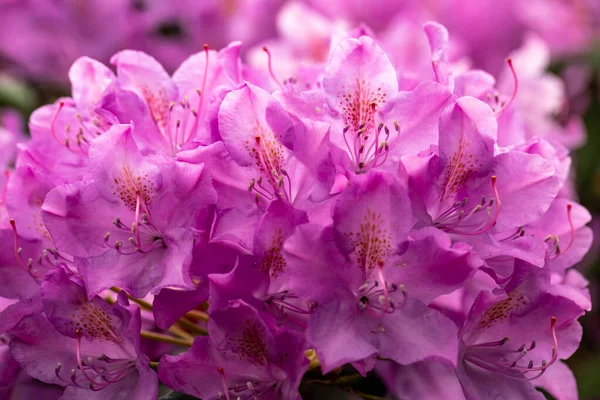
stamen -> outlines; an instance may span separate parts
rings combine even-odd
[[[55,127],[56,120],[58,116],[58,115],[62,109],[64,107],[65,103],[64,101],[59,101],[58,106],[52,115],[50,123],[50,127],[51,133],[53,137],[56,141],[58,143],[62,146],[63,144],[58,138],[56,134]],[[68,139],[67,137],[64,144],[68,147],[69,147],[68,143]]]
[[[572,209],[572,204],[568,202],[567,207],[567,215],[570,228],[570,239],[568,245],[561,251],[559,244],[558,236],[554,237],[556,251],[554,256],[549,259],[553,260],[557,258],[557,257],[566,253],[572,246],[574,242],[575,238],[575,230],[573,222],[571,213]]]
[[[10,221],[9,221],[13,231],[14,241],[14,251],[16,259],[19,264],[26,272],[30,274],[32,273],[31,268],[31,262],[29,263],[29,267],[24,264],[21,258],[22,249],[18,245],[18,234],[15,221],[14,219],[10,219]]]
[[[288,200],[292,201],[292,191],[291,180],[286,170],[282,168],[280,170],[283,175],[287,179],[287,183],[288,191],[286,195],[287,195]]]
[[[196,133],[203,105],[204,96],[206,89],[206,84],[208,71],[209,59],[209,49],[208,44],[204,44],[203,48],[206,56],[205,63],[204,73],[202,85],[202,89],[197,92],[199,98],[198,100],[198,104],[197,108],[194,113],[195,119],[194,123],[192,127],[191,134],[192,135],[190,138],[186,138],[185,142],[189,141]]]
[[[448,210],[442,214],[436,220],[435,225],[451,233],[466,235],[478,235],[487,232],[495,226],[501,209],[501,203],[496,184],[497,179],[496,176],[491,176],[491,183],[494,197],[485,208],[487,216],[480,225],[476,227],[471,231],[465,230],[465,223],[480,211],[484,209],[481,204],[477,204],[469,213],[465,215],[465,211],[461,209],[466,203],[466,197],[461,203],[457,202]],[[495,204],[495,212],[493,216],[491,208]],[[462,224],[462,230],[460,227]]]
[[[76,332],[76,338],[77,342],[76,347],[76,354],[77,362],[79,369],[86,380],[90,381],[90,385],[103,385],[101,384],[103,383],[94,381],[87,373],[84,368],[82,364],[81,355],[80,350],[81,352],[81,333],[79,329],[77,329]],[[76,370],[71,370],[74,371]]]
[[[504,110],[513,103],[513,102],[516,97],[519,85],[518,84],[518,80],[517,75],[512,63],[512,59],[508,58],[506,61],[513,77],[514,83],[514,87],[512,95],[509,101],[501,106],[502,107],[495,112],[497,118],[498,117],[499,117]]]
[[[477,344],[468,347],[468,351],[464,359],[480,367],[507,377],[512,379],[523,380],[531,380],[536,379],[542,375],[550,365],[552,365],[558,358],[558,345],[555,328],[557,319],[553,316],[551,319],[551,332],[553,344],[552,351],[552,355],[550,361],[542,360],[541,365],[536,367],[531,359],[526,366],[518,365],[518,362],[524,358],[529,352],[536,348],[536,342],[533,340],[527,349],[525,343],[516,350],[507,350],[506,352],[496,349],[492,349],[490,353],[485,351],[486,348],[491,348],[505,344],[510,339],[505,338],[500,341]],[[504,361],[496,361],[486,357],[498,357],[498,354],[504,354],[514,352],[519,353],[519,355],[507,365]],[[532,372],[538,372],[533,376],[527,376],[525,375]],[[513,374],[518,372],[520,375]]]
[[[222,367],[218,367],[217,370],[221,378],[222,384],[224,389],[224,393],[226,400],[231,400],[230,398],[229,391],[225,377],[224,369]]]
[[[270,52],[266,46],[263,46],[263,52],[264,50],[267,55],[268,59],[268,67],[271,78],[274,80],[279,87],[282,87],[282,85],[275,75],[272,68],[272,57]]]

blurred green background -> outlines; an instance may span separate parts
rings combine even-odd
[[[591,66],[594,75],[589,83],[590,106],[584,115],[588,136],[587,144],[572,154],[576,175],[576,185],[581,203],[588,208],[594,217],[592,225],[595,235],[594,243],[590,253],[578,267],[590,281],[590,288],[594,309],[581,319],[584,330],[581,346],[568,362],[577,378],[581,399],[585,400],[600,399],[600,310],[597,305],[600,300],[600,43],[597,43],[592,52],[587,56],[576,61]]]

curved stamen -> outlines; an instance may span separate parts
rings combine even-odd
[[[58,106],[52,115],[50,123],[50,130],[53,137],[56,141],[58,143],[61,145],[66,145],[66,142],[62,143],[58,138],[56,134],[55,126],[56,120],[58,116],[65,104],[65,102],[61,100],[58,104]]]
[[[37,270],[33,270],[33,259],[29,258],[26,266],[21,258],[22,248],[18,246],[18,234],[16,224],[14,218],[9,221],[13,231],[14,243],[14,253],[18,263],[35,281],[39,283],[43,276],[37,274]],[[52,267],[55,265],[51,263]]]
[[[502,206],[496,184],[497,180],[496,176],[491,176],[491,182],[494,199],[490,199],[486,207],[486,200],[483,196],[481,203],[472,208],[467,214],[463,208],[467,202],[467,198],[455,203],[437,218],[434,224],[447,232],[464,235],[477,235],[485,233],[495,226]],[[485,209],[487,215],[481,223],[470,231],[465,229],[467,224],[466,223]],[[495,211],[493,215],[491,209],[495,203]]]
[[[263,300],[267,306],[272,306],[276,311],[282,313],[275,318],[282,320],[285,318],[295,324],[301,327],[306,327],[305,323],[290,315],[290,312],[301,316],[312,314],[315,310],[315,306],[306,302],[306,308],[303,308],[297,304],[291,303],[287,300],[300,300],[296,295],[289,294],[288,290],[283,290],[283,291],[270,295]]]
[[[568,202],[567,207],[567,216],[570,229],[570,237],[568,245],[563,249],[561,250],[559,243],[559,239],[558,236],[551,236],[546,238],[545,241],[548,241],[549,237],[554,239],[554,244],[555,248],[554,255],[550,257],[550,260],[553,260],[562,255],[566,253],[572,246],[575,240],[575,230],[573,222],[571,213],[572,209],[572,204]]]
[[[187,143],[195,135],[197,130],[202,108],[203,107],[204,97],[206,90],[206,85],[208,72],[209,58],[209,49],[208,44],[204,44],[203,48],[206,55],[204,72],[202,86],[201,90],[197,91],[198,97],[199,97],[197,109],[193,113],[195,117],[195,121],[190,133],[191,137],[190,138],[186,138],[184,143]]]
[[[76,333],[76,354],[77,364],[82,374],[85,378],[87,380],[93,385],[101,385],[104,383],[100,382],[97,382],[90,377],[85,370],[84,366],[82,365],[81,354],[81,333],[77,328]]]
[[[498,109],[495,113],[497,118],[498,117],[499,117],[504,110],[513,103],[513,102],[516,97],[519,85],[518,82],[518,78],[515,70],[512,63],[512,59],[509,57],[506,61],[507,63],[513,78],[514,83],[514,87],[513,92],[509,101],[503,104],[500,109]]]
[[[464,358],[466,361],[485,369],[513,379],[524,380],[532,380],[541,376],[547,369],[551,365],[558,359],[558,344],[555,330],[557,319],[551,316],[551,333],[553,345],[552,349],[552,353],[550,361],[542,360],[541,366],[535,366],[532,359],[527,366],[518,365],[518,362],[522,360],[528,353],[536,348],[536,342],[533,340],[528,348],[523,344],[516,350],[511,350],[507,349],[501,352],[493,347],[503,346],[509,340],[508,336],[499,341],[483,343],[470,346]],[[517,357],[509,362],[501,361],[495,361],[489,358],[488,353],[489,349],[493,350],[493,355],[497,357],[498,354],[518,353]],[[527,373],[538,372],[538,374],[531,376],[525,376]],[[513,374],[518,372],[518,375]]]
[[[269,73],[271,77],[279,87],[282,87],[282,85],[275,75],[272,68],[272,56],[270,52],[266,46],[263,46],[263,51],[267,54],[268,60],[268,67]]]
[[[287,187],[288,191],[286,194],[287,199],[291,201],[292,197],[292,188],[291,179],[286,170],[282,169],[280,169],[281,172],[286,179],[287,181]]]
[[[498,239],[498,241],[503,242],[510,240],[514,240],[520,238],[524,236],[526,232],[525,231],[523,227],[521,226],[522,227],[518,227],[515,232],[508,236],[504,238]]]

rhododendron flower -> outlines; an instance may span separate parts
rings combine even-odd
[[[235,396],[247,398],[281,399],[299,399],[297,387],[308,362],[302,351],[302,344],[300,336],[290,331],[276,331],[268,320],[264,320],[256,310],[242,301],[233,301],[226,307],[212,314],[212,318],[209,324],[209,337],[196,339],[190,351],[181,356],[165,356],[159,365],[159,375],[161,380],[173,387],[186,393],[207,399],[228,398]]]
[[[15,337],[10,344],[14,358],[28,374],[43,382],[67,386],[62,398],[77,398],[81,396],[96,398],[118,397],[130,393],[132,398],[143,399],[156,397],[157,388],[156,373],[149,368],[147,359],[140,351],[140,315],[138,306],[130,306],[123,292],[116,304],[111,308],[102,298],[94,297],[90,301],[81,282],[60,266],[47,275],[40,291],[46,317],[33,315],[24,319],[10,331]]]
[[[138,297],[166,286],[193,287],[188,272],[193,244],[207,228],[206,221],[215,197],[210,181],[210,177],[201,164],[191,164],[170,160],[165,161],[142,156],[136,144],[132,125],[115,125],[92,144],[90,151],[90,171],[94,180],[56,187],[49,195],[42,212],[45,223],[54,236],[57,248],[77,257],[78,268],[85,277],[90,297],[114,285],[125,287]],[[76,248],[70,243],[80,243]]]

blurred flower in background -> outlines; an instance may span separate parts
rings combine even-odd
[[[185,209],[235,208],[210,228],[233,248],[277,258],[257,242],[278,228],[280,253],[284,239],[317,253],[313,265],[338,257],[318,247],[328,234],[301,228],[308,218],[353,219],[339,209],[295,215],[288,207],[308,210],[310,201],[342,192],[340,204],[354,204],[346,186],[351,172],[363,173],[390,162],[404,166],[410,179],[423,179],[423,172],[409,169],[414,157],[436,157],[425,149],[446,150],[437,138],[438,120],[449,125],[455,120],[442,113],[453,96],[472,96],[492,110],[474,118],[467,103],[453,110],[479,122],[495,119],[499,128],[492,144],[499,153],[524,152],[532,159],[543,158],[554,170],[553,180],[540,190],[552,199],[542,206],[525,196],[514,207],[514,220],[525,226],[514,226],[491,213],[493,202],[500,206],[495,175],[484,178],[493,184],[487,218],[474,227],[461,225],[457,205],[437,217],[430,209],[419,211],[438,229],[454,235],[475,236],[497,226],[510,226],[517,238],[528,232],[545,235],[550,254],[533,247],[527,249],[552,267],[549,276],[516,266],[524,281],[553,286],[572,302],[560,308],[567,319],[575,319],[589,308],[588,289],[594,306],[600,298],[600,3],[596,0],[303,0],[0,0],[0,225],[9,224],[9,179],[39,202],[28,205],[39,220],[45,193],[57,186],[50,206],[113,219],[111,205],[75,200],[74,183],[84,193],[114,190],[110,179],[96,190],[86,181],[108,179],[113,155],[128,150],[152,187],[163,180],[189,186],[188,198],[169,198],[169,185],[155,205],[169,223],[149,220],[139,193],[119,213],[148,223],[148,244],[143,234],[116,243],[110,257],[113,273],[93,276],[94,263],[106,262],[98,248],[127,229],[118,217],[107,236],[86,219],[98,243],[77,249],[67,264],[86,258],[84,283],[66,271],[52,272],[57,287],[72,287],[97,302],[103,290],[117,285],[140,299],[163,287],[197,288],[189,292],[163,290],[150,309],[134,310],[123,293],[109,300],[116,305],[106,312],[144,329],[166,328],[185,313],[164,304],[207,299],[210,275],[212,325],[207,325],[211,337],[196,341],[188,354],[168,356],[158,375],[174,389],[217,398],[224,376],[222,363],[245,379],[244,370],[211,339],[228,333],[230,316],[242,315],[274,345],[263,352],[279,360],[238,391],[245,394],[273,385],[292,394],[288,381],[299,382],[308,363],[301,351],[291,354],[296,363],[285,363],[285,347],[300,343],[296,333],[282,332],[258,316],[253,304],[268,295],[264,282],[256,283],[262,291],[247,293],[230,282],[247,281],[249,258],[238,262],[233,273],[221,267],[235,257],[233,250],[192,238],[207,227],[209,211],[187,215]],[[556,366],[538,382],[552,397],[569,399],[556,382],[571,374],[556,357],[555,321],[547,314],[538,334],[550,336],[537,344],[529,337],[539,315],[522,315],[526,327],[503,326],[503,333],[528,338],[518,354],[543,348],[548,355],[525,370],[500,360],[496,350],[509,340],[483,342],[475,318],[484,318],[488,310],[464,309],[483,288],[491,291],[500,280],[511,288],[513,276],[504,277],[502,258],[488,257],[493,283],[479,275],[452,295],[438,289],[430,307],[465,325],[460,356],[493,372],[528,379],[531,371],[545,371],[548,360]],[[467,370],[455,374],[449,365],[427,361],[401,367],[391,361],[407,356],[390,345],[357,343],[360,361],[337,360],[335,344],[322,352],[321,367],[340,374],[356,392],[383,396],[386,390],[420,399],[441,396],[424,378],[434,373],[453,394],[486,383]],[[357,61],[339,50],[358,37],[368,56],[361,60],[370,79],[382,81],[383,91],[391,97],[403,92],[396,109],[375,110],[384,98],[376,97],[363,111],[374,119],[357,126],[322,111],[337,108],[336,90],[350,80],[343,70],[355,70]],[[318,133],[285,154],[285,162],[259,170],[269,176],[256,182],[244,157],[232,150],[244,129],[254,129],[250,114],[272,127],[285,146],[290,127]],[[581,399],[600,399],[600,312],[593,310],[582,317],[583,335],[580,347],[567,362],[576,377]],[[93,362],[120,367],[113,377],[150,374],[145,355],[169,353],[156,347],[145,349],[134,339],[135,352],[112,360],[95,347]],[[19,399],[40,391],[32,377],[44,379],[3,352],[7,367],[0,394]],[[386,292],[347,274],[335,294],[347,286],[364,295],[364,309],[372,311],[367,299],[385,297],[384,315],[391,303]],[[306,329],[305,318],[314,311],[286,292],[276,292],[265,304],[290,308],[302,315],[293,323]],[[135,265],[136,274],[114,278],[129,261],[121,256],[152,251],[151,264],[167,276],[146,278],[148,256]],[[310,336],[319,337],[346,315],[325,307],[317,310]],[[343,144],[348,131],[355,135],[377,126],[391,141]],[[58,219],[44,219],[56,241],[77,242],[69,235],[86,230],[65,228]],[[110,384],[72,372],[73,393]],[[260,210],[270,217],[255,216],[238,198],[249,182]],[[522,394],[535,392],[531,385],[500,378],[491,383]],[[574,352],[577,330],[574,323],[558,330],[559,341],[568,342],[567,351]],[[189,385],[189,371],[178,362],[205,370],[205,389]],[[302,390],[310,399],[335,388],[314,389],[330,380],[312,377]],[[296,168],[307,196],[293,196],[289,172]],[[332,278],[315,272],[311,296],[325,299],[321,282]],[[179,165],[156,172],[156,159],[163,163],[202,160],[188,170]],[[373,369],[366,379],[348,379],[342,366],[348,361],[360,373]],[[330,131],[343,132],[343,140],[331,139],[338,152],[323,156]],[[561,304],[555,292],[544,297],[534,290],[527,295],[540,303]],[[79,374],[95,366],[75,363],[71,354],[63,362]],[[44,228],[26,239],[46,245],[50,235]],[[80,333],[48,330],[80,346]],[[58,368],[52,383],[66,385],[69,371]],[[435,242],[449,254],[462,248],[445,248],[433,234],[413,243]],[[41,305],[38,292],[25,298],[29,312]],[[219,197],[207,188],[205,166],[212,174]],[[394,287],[393,301],[407,301],[405,288]],[[379,185],[384,178],[351,185],[352,190]],[[39,166],[46,176],[14,167],[18,164]],[[244,296],[217,310],[231,295],[228,291],[244,292]],[[162,204],[180,204],[181,215],[168,213]],[[200,267],[187,254],[216,261]],[[462,238],[481,252],[489,243]],[[283,198],[262,210],[261,198]],[[532,173],[542,181],[549,179],[538,165]],[[588,255],[570,272],[565,271],[590,248]],[[48,399],[60,395],[55,386],[47,386]],[[376,315],[366,323],[386,330]],[[487,161],[502,173],[501,157]],[[589,232],[587,210],[567,202],[578,202],[593,214]],[[380,360],[364,349],[379,346]],[[14,336],[27,343],[27,332],[17,330]],[[529,217],[541,209],[548,210],[541,219]],[[527,179],[528,164],[523,160],[521,178]],[[502,257],[522,250],[503,248]],[[365,146],[372,157],[360,162]],[[179,270],[190,271],[190,278],[176,276]],[[260,138],[253,154],[261,159]],[[8,258],[14,264],[11,234]],[[403,188],[393,196],[409,199]],[[0,305],[2,311],[13,305],[12,300]],[[476,140],[487,141],[485,134],[477,132]],[[331,162],[339,169],[330,178]],[[505,172],[515,183],[519,174]],[[402,312],[419,309],[411,303]],[[409,185],[410,196],[420,189]],[[445,333],[456,337],[454,326]],[[250,111],[246,103],[259,104]]]

